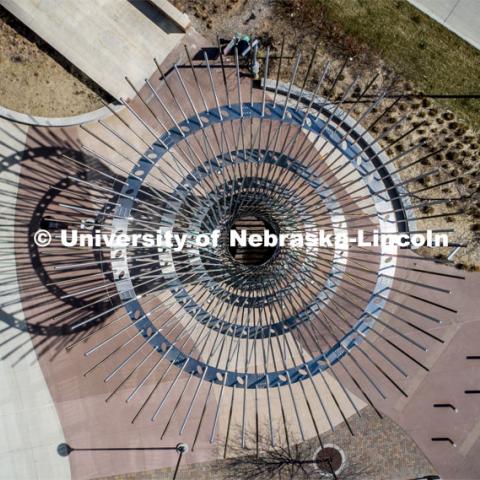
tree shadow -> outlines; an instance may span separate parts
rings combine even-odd
[[[326,448],[324,444],[317,438],[304,441],[290,428],[288,435],[283,435],[280,429],[274,430],[274,441],[272,441],[270,427],[266,424],[260,424],[257,431],[248,432],[244,437],[244,444],[235,444],[229,447],[229,455],[222,467],[225,479],[266,480],[273,478],[295,480],[309,480],[313,478],[327,480],[356,480],[371,478],[375,470],[367,461],[362,464],[347,457],[341,469],[336,469],[331,462],[327,467],[324,461],[320,466],[316,459],[316,454],[319,448]]]

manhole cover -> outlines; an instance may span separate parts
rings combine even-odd
[[[323,472],[330,473],[339,473],[341,470],[344,463],[344,456],[342,451],[337,447],[329,445],[322,448],[316,452],[314,459],[318,468]]]

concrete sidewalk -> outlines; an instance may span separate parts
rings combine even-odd
[[[476,48],[480,49],[480,0],[409,0],[409,2],[428,15],[462,38]]]
[[[0,0],[1,4],[78,68],[115,98],[132,97],[134,93],[125,80],[126,75],[138,88],[142,85],[145,78],[149,78],[155,70],[154,57],[161,63],[166,57],[182,40],[189,25],[188,17],[182,14],[166,1],[162,0],[139,1],[117,0],[64,0],[60,1],[52,0]]]
[[[57,455],[57,446],[65,441],[61,424],[46,380],[40,367],[32,338],[25,320],[25,314],[20,307],[21,297],[18,281],[19,270],[13,274],[4,259],[0,271],[0,281],[9,288],[3,287],[0,293],[0,397],[0,480],[67,480],[71,477],[68,459]],[[28,128],[0,119],[0,158],[2,162],[0,177],[2,203],[0,207],[2,246],[4,252],[7,245],[13,245],[15,240],[17,204],[17,195],[21,166],[16,157],[20,158],[25,149]]]

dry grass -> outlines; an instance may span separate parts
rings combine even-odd
[[[0,9],[0,105],[26,114],[45,116],[70,116],[94,110],[102,106],[101,98],[108,102],[112,100],[110,96],[20,22],[1,6]]]
[[[308,12],[311,20],[321,19],[320,25],[331,24],[326,33],[332,41],[336,32],[341,31],[337,39],[339,48],[352,49],[354,54],[363,45],[378,55],[398,73],[426,94],[480,94],[480,52],[404,0],[292,0],[294,4],[303,4],[303,12]],[[475,129],[480,129],[480,99],[441,99],[442,103],[462,117]]]

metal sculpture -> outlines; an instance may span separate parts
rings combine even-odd
[[[427,326],[441,321],[408,304],[408,298],[431,305],[433,300],[402,291],[402,285],[416,283],[403,277],[406,268],[401,261],[427,262],[433,260],[392,246],[331,248],[293,246],[233,249],[227,242],[230,229],[284,233],[314,233],[324,229],[334,237],[364,229],[368,235],[398,232],[415,233],[430,217],[420,213],[423,207],[450,201],[421,197],[439,185],[415,186],[418,181],[432,176],[435,171],[409,174],[423,160],[437,153],[432,151],[420,157],[421,141],[392,156],[385,152],[416,130],[405,115],[375,137],[371,133],[399,100],[387,100],[388,88],[373,94],[376,75],[353,96],[359,79],[354,79],[337,99],[331,99],[346,64],[335,75],[327,62],[315,82],[310,78],[316,54],[310,57],[304,78],[299,78],[302,54],[295,54],[289,81],[280,81],[284,52],[283,45],[274,70],[268,47],[263,60],[263,77],[259,85],[242,73],[237,50],[231,62],[220,53],[219,62],[211,63],[205,50],[195,62],[187,52],[187,65],[175,64],[167,76],[158,64],[158,84],[148,79],[141,91],[134,87],[135,101],[123,101],[123,113],[112,110],[118,121],[116,126],[101,120],[95,133],[88,125],[83,127],[99,148],[84,145],[85,160],[72,159],[87,173],[82,177],[72,176],[70,181],[90,192],[90,206],[64,202],[62,208],[84,217],[81,227],[92,232],[143,234],[163,230],[186,234],[188,248],[178,252],[169,247],[128,246],[97,249],[96,264],[105,280],[89,287],[85,281],[66,296],[91,295],[90,307],[107,299],[113,303],[71,326],[71,333],[95,325],[67,348],[75,348],[106,331],[110,333],[84,353],[96,359],[87,374],[116,357],[116,365],[105,378],[105,383],[119,379],[106,401],[123,393],[128,403],[143,398],[132,418],[163,419],[162,437],[174,427],[179,433],[193,432],[193,449],[203,429],[213,443],[218,435],[226,449],[233,436],[234,417],[238,418],[239,440],[243,445],[249,429],[258,432],[265,422],[273,444],[277,433],[275,425],[280,421],[285,437],[295,427],[305,439],[305,422],[311,424],[320,439],[324,423],[333,429],[336,415],[348,424],[349,412],[359,413],[358,398],[376,408],[374,395],[385,400],[384,381],[403,395],[407,395],[394,376],[407,377],[408,373],[389,353],[392,349],[413,366],[427,369],[415,352],[426,352],[425,339],[442,342]],[[199,234],[220,230],[219,245],[200,247],[193,241]],[[73,276],[93,263],[89,260],[56,265],[56,270]],[[417,284],[418,290],[449,293],[433,285]],[[111,347],[124,333],[128,339]],[[124,392],[132,379],[137,379],[134,387]],[[311,92],[306,89],[308,82],[316,84]],[[405,295],[403,303],[391,294]],[[367,101],[360,115],[353,113]],[[199,413],[194,424],[191,412]],[[133,351],[128,348],[142,338]],[[433,301],[440,308],[450,308]]]

